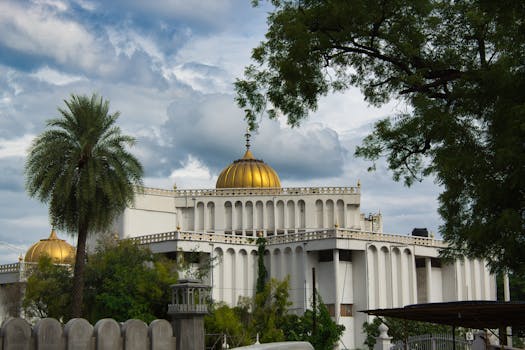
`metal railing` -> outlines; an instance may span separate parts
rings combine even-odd
[[[454,348],[454,340],[451,334],[427,334],[423,335],[413,336],[409,337],[407,343],[402,342],[398,342],[390,349],[393,350],[465,350],[471,350],[472,346],[472,343],[464,339],[457,337],[456,336]]]

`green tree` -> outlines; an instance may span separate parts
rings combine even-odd
[[[254,303],[252,321],[254,333],[259,333],[261,343],[271,342],[284,341],[285,337],[283,327],[286,323],[288,315],[288,307],[292,304],[289,300],[289,276],[285,280],[279,281],[273,278],[264,285],[263,291],[256,294],[254,299]]]
[[[257,255],[258,257],[258,265],[256,285],[256,293],[260,293],[264,291],[268,274],[264,262],[264,258],[266,247],[266,239],[263,237],[258,237],[256,242],[258,249]]]
[[[71,301],[71,294],[67,292],[70,291],[72,284],[71,270],[70,266],[54,264],[50,257],[44,255],[39,260],[37,266],[31,268],[27,271],[30,275],[27,280],[22,306],[27,316],[41,318],[50,317],[65,321],[70,319]]]
[[[251,339],[248,328],[242,322],[238,312],[237,313],[237,308],[231,308],[224,304],[212,305],[209,315],[205,315],[205,328],[207,334],[222,334],[226,335],[230,347],[238,347],[248,345],[251,343]],[[209,344],[211,347],[213,344]]]
[[[118,321],[123,321],[134,318],[143,320],[148,323],[157,318],[167,318],[167,306],[171,298],[171,292],[170,285],[177,282],[177,273],[175,263],[154,254],[147,248],[126,240],[116,242],[108,239],[99,244],[95,253],[89,256],[89,260],[86,266],[86,287],[85,308],[87,312],[87,319],[93,323],[102,318],[113,318]]]
[[[269,14],[266,40],[253,50],[252,57],[258,65],[249,65],[245,71],[245,78],[236,82],[238,106],[245,109],[250,128],[256,127],[257,119],[266,108],[271,119],[283,113],[292,126],[298,125],[311,110],[316,110],[320,96],[354,86],[361,88],[367,102],[378,106],[394,98],[408,105],[407,112],[379,121],[372,132],[357,149],[356,154],[374,162],[385,155],[395,180],[403,180],[408,185],[432,174],[444,190],[439,197],[439,212],[444,221],[440,231],[445,240],[451,244],[445,255],[450,257],[463,256],[485,258],[494,271],[510,270],[525,275],[525,144],[525,67],[525,1],[465,0],[461,1],[411,0],[332,0],[271,0],[276,9]]]
[[[338,342],[345,329],[345,327],[336,323],[331,317],[328,309],[322,300],[321,296],[317,292],[317,300],[315,309],[309,309],[301,316],[295,316],[288,318],[288,322],[283,328],[285,332],[286,339],[290,341],[309,341],[316,350],[331,350]],[[316,331],[313,333],[313,320],[315,314],[316,320]]]
[[[88,234],[103,232],[107,230],[121,211],[128,205],[132,203],[135,186],[140,185],[143,172],[141,164],[126,148],[134,144],[134,138],[122,134],[120,129],[115,123],[120,113],[109,114],[109,102],[96,95],[91,97],[72,95],[69,101],[64,101],[67,108],[58,108],[61,118],[52,119],[47,122],[48,129],[34,140],[30,149],[25,167],[26,187],[30,195],[49,205],[49,214],[54,227],[77,234],[77,248],[72,291],[72,317],[78,317],[82,315],[86,242]]]

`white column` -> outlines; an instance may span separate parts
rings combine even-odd
[[[306,244],[307,243],[303,244],[303,281],[302,281],[304,290],[303,292],[304,296],[304,300],[303,302],[304,306],[304,310],[305,312],[308,307],[308,286],[307,281],[309,270],[307,252],[306,248]]]
[[[262,212],[261,225],[261,229],[263,236],[266,236],[267,222],[266,216],[267,214],[266,206],[266,202],[263,201],[262,204]]]
[[[339,324],[340,316],[340,298],[341,300],[339,293],[340,288],[339,283],[339,250],[337,249],[333,249],[333,269],[335,285],[334,296],[334,310],[335,322]]]
[[[505,273],[503,277],[504,293],[504,300],[506,301],[510,301],[510,287],[509,278],[507,273]],[[511,347],[513,346],[512,341],[512,336],[508,336],[513,333],[512,332],[512,328],[511,327],[507,327],[506,331],[507,335],[507,344],[510,348]]]
[[[432,297],[432,275],[431,258],[427,257],[426,259],[425,257],[425,265],[426,285],[426,302],[428,303],[433,302]]]
[[[402,286],[398,286],[398,281],[397,274],[399,273],[397,263],[397,261],[395,261],[395,254],[392,253],[392,247],[390,247],[390,260],[389,258],[391,268],[390,272],[391,284],[391,291],[388,292],[391,294],[391,301],[392,299],[391,307],[396,308],[394,307],[399,307],[402,305],[398,305],[399,300],[398,297],[398,291],[401,287]]]
[[[197,217],[196,204],[196,199],[194,198],[192,198],[193,202],[193,231],[196,231],[196,221]]]
[[[282,203],[283,201],[283,231],[286,233],[288,233],[288,205],[287,200],[283,200]]]
[[[472,280],[471,275],[471,271],[470,266],[471,266],[470,262],[471,261],[466,258],[465,257],[464,264],[464,273],[465,271],[464,278],[464,282],[466,290],[465,297],[466,300],[472,300],[473,293],[472,289],[473,287],[471,282]]]
[[[300,226],[300,214],[299,201],[294,201],[294,213],[295,217],[294,224],[294,232],[297,232],[297,230]]]
[[[384,252],[382,247],[377,250],[377,260],[378,268],[377,266],[378,278],[376,279],[378,282],[378,286],[375,287],[379,289],[378,290],[379,298],[377,307],[382,308],[387,308],[386,296],[388,291],[386,287],[387,283],[386,278],[386,270]]]
[[[245,206],[245,202],[243,201],[241,201],[241,219],[242,217],[241,223],[242,236],[246,235],[246,230],[247,212]]]
[[[210,202],[203,202],[203,231],[206,232],[207,232],[209,226],[209,222],[208,203]]]
[[[327,202],[325,201],[323,201],[323,207],[322,205],[323,215],[323,227],[321,228],[330,229],[330,227],[328,227],[328,215]]]
[[[417,303],[417,280],[415,264],[415,255],[413,251],[411,255],[411,263],[410,272],[412,277],[411,282],[412,282],[411,289],[412,290],[411,301],[413,304]]]
[[[404,250],[402,250],[400,254],[401,264],[400,275],[401,273],[401,281],[402,285],[400,289],[401,295],[402,305],[399,306],[404,306],[410,304],[410,300],[409,299],[410,294],[409,287],[410,289],[409,280],[409,275],[410,271],[408,270],[409,268],[407,261],[406,254]]]
[[[455,274],[456,294],[457,300],[460,301],[464,300],[464,283],[463,272],[461,268],[461,261],[456,259],[454,263]]]
[[[278,229],[277,225],[278,221],[277,214],[277,210],[275,197],[273,197],[273,227],[274,235],[277,235],[277,229]]]

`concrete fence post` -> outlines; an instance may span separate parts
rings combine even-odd
[[[392,342],[391,344],[392,337],[389,337],[388,333],[388,328],[384,323],[380,324],[378,328],[380,333],[378,337],[376,339],[376,343],[374,347],[374,350],[389,350],[392,346]]]
[[[151,350],[174,350],[176,342],[175,338],[173,335],[173,329],[171,324],[166,320],[159,319],[152,321],[149,327],[149,333],[151,344]]]
[[[33,328],[36,346],[36,350],[65,350],[65,345],[62,326],[56,319],[50,318],[45,318],[38,321],[34,328]]]
[[[31,328],[30,324],[26,321],[20,318],[12,318],[3,323],[2,328],[0,332],[0,336],[2,337],[2,343],[1,350],[30,350],[31,346]]]
[[[122,326],[122,336],[124,344],[124,350],[143,350],[149,348],[149,341],[148,326],[143,321],[135,319],[131,319],[126,321]]]
[[[113,319],[100,319],[95,325],[94,330],[96,346],[96,350],[120,350],[122,346],[121,336],[121,332],[119,324]]]
[[[97,322],[94,327],[85,319],[77,318],[70,320],[64,327],[57,319],[48,318],[40,319],[32,329],[28,322],[21,318],[12,318],[2,324],[0,330],[0,350],[147,350],[164,350],[189,349],[177,346],[172,324],[166,320],[159,319],[152,321],[149,326],[141,320],[132,319],[120,324],[113,319],[103,319]],[[204,339],[194,339],[194,343],[203,343]]]
[[[66,341],[66,350],[89,350],[94,349],[93,327],[87,320],[80,318],[74,318],[67,322],[64,328],[64,333]]]

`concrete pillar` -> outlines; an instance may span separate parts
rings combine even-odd
[[[503,277],[504,293],[504,300],[508,302],[509,301],[511,300],[510,291],[510,284],[509,280],[508,273],[505,273]],[[509,336],[512,332],[512,328],[508,326],[506,330],[507,334],[507,345],[510,347],[514,346],[513,345],[512,340],[512,336]]]
[[[334,309],[335,322],[339,324],[340,316],[340,302],[341,298],[340,296],[339,275],[339,250],[334,248],[333,253],[333,269],[335,285],[334,292]]]
[[[425,265],[426,285],[426,302],[429,303],[433,301],[432,298],[432,275],[431,258],[427,257],[425,259]]]
[[[306,246],[307,243],[303,243],[303,277],[304,297],[304,310],[305,312],[308,307],[308,287],[307,280],[308,272],[310,271],[308,261]]]
[[[376,339],[376,343],[374,346],[374,350],[389,350],[392,346],[392,342],[391,344],[392,337],[389,337],[387,331],[388,331],[388,327],[384,324],[383,323],[379,325],[379,330],[380,334],[379,335]]]

